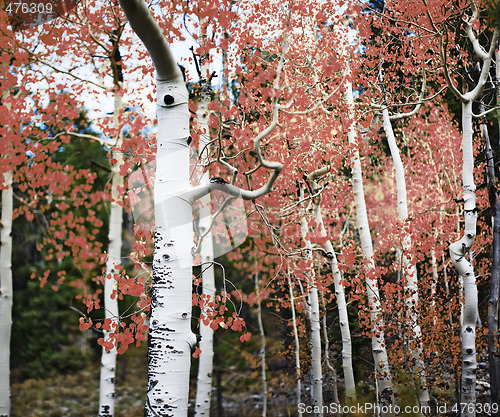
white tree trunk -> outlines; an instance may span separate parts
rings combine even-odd
[[[477,287],[474,271],[472,266],[465,256],[472,246],[475,240],[477,215],[475,188],[473,173],[474,164],[473,147],[472,101],[462,102],[463,150],[463,169],[462,176],[464,192],[464,234],[461,239],[451,244],[449,250],[451,259],[463,282],[464,294],[463,319],[461,335],[462,345],[462,356],[461,403],[469,404],[464,411],[463,416],[471,417],[476,415],[475,411],[476,395],[476,375],[477,365],[476,360],[475,339],[478,303]]]
[[[262,392],[262,417],[266,417],[267,413],[267,398],[268,390],[267,386],[266,363],[266,349],[267,349],[265,337],[265,333],[262,318],[262,312],[260,295],[259,290],[258,274],[255,274],[255,286],[257,305],[257,316],[259,331],[261,339],[260,355],[261,363]]]
[[[329,258],[331,270],[334,280],[335,293],[339,315],[339,319],[342,341],[342,365],[344,377],[346,399],[350,403],[356,402],[356,392],[354,375],[352,363],[352,353],[351,336],[344,287],[342,283],[342,279],[334,249],[330,240],[327,240],[324,245],[326,253]],[[320,236],[325,237],[327,236],[323,221],[320,202],[314,205],[314,212],[316,224],[319,229]]]
[[[188,105],[189,96],[182,73],[172,56],[169,46],[159,26],[152,16],[143,0],[120,0],[120,4],[126,15],[133,30],[140,38],[148,50],[156,69],[158,127],[155,188],[155,248],[153,260],[153,279],[150,326],[148,342],[148,384],[144,417],[186,417],[188,410],[189,382],[191,350],[196,343],[196,337],[191,330],[192,284],[192,265],[194,252],[192,208],[194,202],[216,188],[233,196],[251,200],[271,191],[274,182],[283,168],[282,163],[265,161],[260,150],[260,141],[273,130],[278,123],[279,107],[275,99],[273,103],[273,121],[267,128],[258,134],[254,140],[254,148],[260,166],[274,171],[265,185],[254,191],[243,190],[227,182],[213,181],[191,188],[189,183],[190,153],[188,142],[190,117]],[[277,90],[284,61],[285,47],[278,67],[275,84]]]
[[[349,108],[350,118],[353,124],[348,131],[349,144],[355,148],[351,152],[351,167],[354,199],[356,211],[356,224],[360,236],[361,246],[365,260],[366,288],[369,308],[371,312],[372,335],[372,351],[375,364],[376,378],[378,382],[379,390],[378,401],[382,409],[387,411],[383,416],[394,416],[394,393],[391,373],[388,360],[385,343],[384,326],[377,278],[374,274],[375,266],[373,249],[368,220],[364,192],[360,158],[359,154],[353,115],[353,109],[354,103],[351,85],[348,81],[346,91],[346,101]]]
[[[308,310],[311,328],[311,391],[312,405],[314,409],[320,411],[313,414],[316,416],[323,416],[322,409],[323,404],[322,387],[322,367],[321,336],[320,313],[317,287],[314,280],[314,271],[311,264],[311,271],[307,274],[309,275],[308,292]],[[300,220],[302,236],[305,246],[305,258],[310,260],[312,252],[312,247],[311,243],[306,236],[308,232],[308,224],[304,213]]]
[[[300,353],[300,348],[296,317],[295,304],[295,299],[293,293],[293,287],[292,282],[290,276],[290,270],[287,273],[290,297],[290,301],[292,317],[292,323],[294,335],[295,347],[296,373],[297,380],[296,389],[297,401],[297,405],[302,402],[301,397],[301,378]],[[302,417],[301,407],[298,407],[298,417]]]
[[[409,341],[407,345],[411,356],[411,368],[416,386],[418,399],[421,406],[428,407],[430,400],[427,385],[425,371],[425,365],[423,359],[423,350],[421,329],[418,323],[418,310],[419,306],[418,291],[418,280],[416,262],[411,260],[412,245],[409,224],[405,223],[408,218],[407,195],[406,182],[404,168],[393,130],[387,106],[382,110],[383,116],[383,124],[391,153],[396,176],[397,200],[397,209],[401,224],[402,269],[403,273],[404,289],[404,300],[406,307],[407,318],[410,331]]]
[[[11,257],[12,259],[12,237],[11,235],[12,229],[13,195],[12,182],[12,171],[7,171],[3,176],[3,185],[7,188],[2,191],[1,209],[0,254],[0,417],[7,417],[10,413],[10,345],[12,321],[12,303],[13,299]]]
[[[120,203],[124,200],[120,195],[120,191],[123,187],[124,178],[119,171],[124,160],[122,151],[113,151],[113,157],[117,162],[112,166],[110,215],[108,237],[108,257],[106,265],[106,273],[104,283],[104,300],[105,318],[110,320],[117,326],[119,322],[118,297],[110,297],[117,285],[114,276],[118,272],[115,265],[121,265],[123,208]],[[114,417],[116,367],[117,351],[116,346],[107,352],[103,346],[101,357],[100,386],[99,417]],[[123,107],[121,96],[115,91],[114,96],[114,127],[119,130],[115,146],[120,147],[122,143],[122,132],[119,128],[118,114]],[[114,328],[104,331],[104,339],[108,339],[110,333],[115,332]]]
[[[437,283],[439,278],[438,271],[437,260],[435,254],[435,250],[431,249],[430,253],[431,255],[431,259],[432,275],[433,277],[431,285],[431,310],[434,314],[433,321],[435,327],[437,323],[437,315],[435,307],[436,303],[436,295]]]
[[[195,408],[195,417],[210,416],[212,386],[213,360],[214,355],[213,346],[214,331],[209,325],[205,325],[200,320],[200,345],[201,353],[199,357],[199,362]],[[208,122],[208,107],[211,92],[210,81],[206,78],[209,67],[208,57],[200,56],[200,98],[196,115],[200,135],[199,148],[200,163],[203,165],[209,160],[208,155],[210,138]],[[200,246],[203,294],[207,296],[208,303],[213,298],[216,291],[213,262],[214,252],[212,235],[208,233],[203,240]],[[199,211],[199,230],[202,235],[207,232],[211,225],[211,197],[209,193],[201,199],[201,205]],[[205,19],[201,19],[200,24],[200,42],[203,47],[206,42],[206,36]],[[208,171],[203,174],[202,182],[207,182],[209,177]]]
[[[189,130],[188,94],[183,78],[179,76],[170,80],[157,79],[158,111],[157,166],[155,185],[155,249],[153,263],[153,283],[149,340],[148,367],[149,378],[145,417],[166,416],[187,416],[191,351],[196,339],[191,330],[192,258],[193,240],[192,203],[181,196],[189,187],[189,148],[187,141]]]

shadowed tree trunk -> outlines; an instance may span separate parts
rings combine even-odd
[[[487,164],[487,177],[490,207],[491,211],[493,236],[492,263],[490,281],[490,294],[488,304],[488,349],[490,380],[491,404],[500,404],[500,352],[498,346],[499,341],[498,332],[499,299],[500,287],[500,206],[498,196],[498,190],[496,185],[495,168],[495,160],[490,141],[486,123],[484,121],[481,125],[482,133],[485,141],[485,145]],[[492,412],[492,416],[497,417],[499,412]]]

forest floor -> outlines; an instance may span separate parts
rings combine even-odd
[[[39,379],[27,379],[21,382],[13,382],[11,387],[12,395],[11,417],[97,417],[99,397],[99,361],[95,360],[84,369],[78,372]],[[259,375],[254,372],[251,378],[244,377],[244,372],[236,367],[224,368],[215,366],[211,417],[262,417],[262,405],[263,399]],[[124,355],[118,357],[116,384],[116,402],[115,417],[143,417],[147,376],[146,353],[145,345],[138,349],[132,348]],[[268,380],[267,417],[289,417],[297,415],[295,385],[293,379],[287,376],[280,364],[269,364]],[[480,366],[478,374],[478,400],[482,403],[489,403],[489,392],[488,377],[485,367]],[[359,402],[373,402],[373,389],[368,381],[359,380],[357,386]],[[332,379],[324,375],[324,404],[333,403]],[[193,367],[189,417],[193,416],[195,389],[195,379],[196,366]],[[304,381],[302,386],[303,402],[310,405],[309,385]],[[399,402],[404,399],[404,391],[398,392]],[[440,417],[455,414],[448,412],[441,413]],[[487,416],[480,412],[477,416]],[[343,392],[340,385],[338,391]],[[405,393],[410,396],[415,394]]]
[[[95,361],[79,372],[40,379],[27,379],[21,382],[13,382],[11,388],[12,397],[11,408],[11,417],[88,417],[97,416],[99,397],[99,372],[98,361]],[[142,417],[144,413],[144,406],[147,375],[145,348],[132,349],[124,355],[118,356],[116,388],[116,402],[115,417]],[[231,371],[227,370],[220,385],[221,395],[214,389],[212,415],[228,417],[260,417],[262,408],[262,395],[258,392],[259,387],[255,385],[241,390],[231,390],[234,379]],[[268,417],[286,417],[295,415],[295,396],[294,389],[275,379],[269,383],[271,393],[268,399]],[[193,385],[190,404],[190,417],[194,406],[194,387]]]

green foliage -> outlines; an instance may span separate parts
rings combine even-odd
[[[86,351],[86,341],[78,343],[84,336],[78,331],[78,314],[69,308],[73,301],[77,290],[68,286],[61,286],[58,291],[53,291],[48,285],[41,288],[39,282],[29,280],[25,276],[25,289],[15,288],[14,295],[12,345],[11,360],[13,372],[21,379],[34,378],[61,373],[69,373],[83,368],[88,362],[91,352]]]
[[[489,0],[485,3],[488,19],[489,25],[499,28],[500,26],[500,1],[498,0]]]

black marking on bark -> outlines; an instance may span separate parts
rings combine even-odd
[[[102,409],[99,414],[98,417],[105,417],[112,416],[112,414],[110,412],[110,406],[108,405],[104,405],[103,404]]]
[[[467,333],[471,333],[473,332],[473,328],[471,326],[467,326],[465,330]]]
[[[466,214],[470,214],[468,215],[472,214],[473,215],[477,213],[477,209],[476,207],[471,210],[464,210],[465,215]]]
[[[166,105],[172,105],[174,103],[175,99],[174,97],[168,94],[164,96],[163,100]]]
[[[210,183],[222,184],[226,184],[227,183],[223,178],[219,177],[213,177],[209,179]]]
[[[148,386],[147,391],[151,391],[158,383],[158,380],[156,380],[150,379],[149,382]]]

